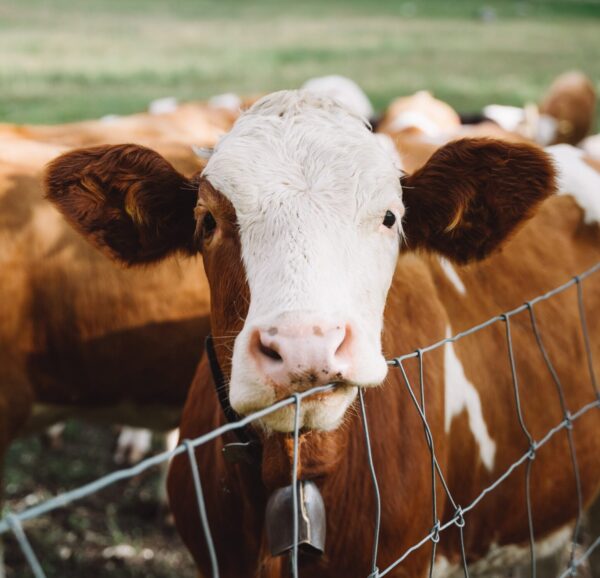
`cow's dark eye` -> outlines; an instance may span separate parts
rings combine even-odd
[[[388,210],[385,215],[383,222],[383,225],[388,228],[392,228],[396,221],[396,217],[393,212],[392,212]]]
[[[217,225],[215,219],[211,212],[207,212],[204,217],[202,224],[202,235],[204,239],[208,239],[213,235]]]

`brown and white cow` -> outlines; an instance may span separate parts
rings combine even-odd
[[[150,263],[173,253],[201,253],[211,290],[211,324],[218,360],[227,378],[229,401],[243,415],[318,384],[336,383],[336,390],[302,401],[299,477],[316,481],[328,510],[326,554],[302,567],[302,575],[315,577],[366,576],[370,573],[374,502],[362,427],[355,406],[358,386],[364,387],[375,464],[383,502],[378,566],[383,569],[432,530],[431,463],[422,424],[398,369],[388,371],[385,358],[429,345],[543,293],[596,263],[600,257],[600,234],[595,211],[600,203],[597,175],[577,182],[571,196],[555,196],[555,169],[548,155],[533,146],[478,139],[452,142],[435,153],[423,168],[402,180],[394,159],[361,119],[329,99],[304,92],[281,92],[265,97],[241,117],[223,140],[197,180],[184,178],[153,151],[139,147],[92,148],[64,155],[50,165],[47,178],[48,195],[80,232],[103,251],[125,264]],[[424,354],[424,391],[428,418],[439,462],[456,503],[465,506],[530,448],[517,420],[504,326],[497,324],[476,335]],[[269,555],[265,539],[265,503],[272,489],[291,483],[291,433],[295,411],[288,406],[254,424],[263,448],[259,466],[226,463],[220,450],[236,438],[227,436],[196,451],[221,577],[287,577],[286,563]],[[517,553],[529,537],[525,504],[525,475],[522,467],[465,516],[465,550],[469,562],[504,560],[502,552]],[[538,450],[532,468],[532,510],[536,538],[546,544],[566,538],[578,511],[566,436],[563,431]],[[574,290],[536,305],[538,323],[572,412],[595,399],[587,374]],[[563,419],[560,403],[524,314],[510,319],[524,420],[536,440]],[[173,461],[169,482],[170,500],[180,532],[203,576],[210,575],[210,562],[199,518],[189,462],[181,456]],[[181,423],[182,438],[193,438],[225,423],[206,358],[202,360],[192,386]],[[573,429],[585,505],[593,499],[600,485],[600,413],[594,409],[579,419]],[[436,563],[441,575],[450,576],[460,562],[459,532],[457,527],[442,533]],[[425,577],[431,552],[431,543],[412,553],[390,576]],[[565,190],[572,185],[570,174],[584,162],[566,149],[552,150]],[[590,317],[600,308],[600,277],[585,280],[585,301]],[[443,522],[455,515],[438,484],[438,515]],[[589,317],[594,359],[600,354],[599,326]],[[417,363],[406,365],[411,382],[418,385]],[[578,198],[587,198],[594,206],[579,207]]]

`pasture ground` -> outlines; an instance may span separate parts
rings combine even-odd
[[[48,578],[191,578],[195,576],[191,559],[181,543],[160,499],[162,480],[157,469],[151,469],[129,482],[112,485],[97,494],[27,523],[26,530]],[[7,461],[5,486],[8,506],[15,509],[33,505],[62,492],[80,486],[116,469],[112,455],[116,438],[111,428],[70,421],[66,425],[61,449],[51,449],[37,436],[17,441],[13,446]],[[32,576],[16,542],[10,536],[5,542],[7,578],[28,578]],[[158,442],[153,448],[157,453],[163,449]]]
[[[552,79],[566,69],[579,68],[591,76],[600,90],[600,3],[596,0],[412,0],[306,0],[299,2],[268,0],[176,0],[99,0],[92,3],[69,0],[3,0],[0,4],[0,122],[53,123],[142,111],[152,99],[168,96],[194,100],[229,91],[251,94],[298,86],[310,76],[337,73],[355,78],[365,89],[379,110],[394,97],[427,88],[462,111],[473,111],[490,102],[518,105],[538,99]],[[119,578],[183,578],[194,575],[190,560],[171,526],[166,525],[158,504],[158,473],[151,472],[128,483],[113,486],[99,494],[26,525],[34,548],[43,561],[48,578],[102,577]],[[111,459],[114,438],[109,429],[69,421],[62,450],[48,450],[36,436],[15,442],[6,465],[6,491],[9,507],[16,510],[92,480],[116,468]],[[25,578],[30,575],[15,542],[7,540],[8,578]]]

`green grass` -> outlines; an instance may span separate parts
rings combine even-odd
[[[217,1],[199,0],[103,0],[99,1],[47,0],[5,0],[0,6],[0,121],[49,123],[142,111],[151,99],[172,94],[182,99],[201,99],[227,90],[247,94],[297,86],[311,76],[333,73],[348,75],[360,83],[380,110],[394,97],[427,88],[462,111],[475,110],[488,103],[522,104],[526,100],[537,100],[553,77],[567,69],[578,68],[600,81],[600,2],[589,0],[486,1],[497,17],[489,23],[479,17],[484,3],[473,0],[369,0],[308,0],[303,2],[226,0]]]

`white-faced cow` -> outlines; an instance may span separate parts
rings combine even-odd
[[[237,413],[244,415],[319,384],[336,383],[335,390],[302,401],[299,477],[317,483],[327,510],[327,539],[324,556],[307,562],[302,571],[310,577],[364,577],[370,573],[374,502],[362,427],[355,408],[358,387],[364,387],[375,463],[383,502],[378,565],[382,569],[432,530],[431,463],[422,423],[398,370],[387,370],[386,357],[419,349],[518,305],[562,283],[600,260],[599,224],[577,204],[578,189],[570,196],[555,196],[555,169],[550,157],[536,147],[482,139],[455,141],[438,150],[420,170],[402,179],[394,160],[362,120],[334,101],[305,92],[282,92],[267,96],[239,118],[231,132],[222,139],[198,180],[185,179],[157,154],[145,148],[90,149],[68,154],[51,163],[47,177],[48,195],[83,234],[104,251],[126,264],[155,262],[174,252],[202,255],[211,290],[211,322],[217,361],[227,380],[226,396]],[[428,418],[439,462],[457,504],[466,505],[530,448],[517,420],[504,328],[499,324],[470,338],[424,354],[424,390]],[[254,425],[263,450],[261,464],[226,463],[220,451],[235,435],[196,450],[221,575],[227,577],[286,577],[287,564],[269,554],[265,538],[265,504],[272,491],[291,482],[291,435],[295,410],[288,406]],[[465,550],[468,561],[503,559],[499,551],[518,552],[529,536],[525,505],[525,475],[522,467],[466,516]],[[576,516],[577,503],[566,435],[563,431],[537,452],[532,470],[532,511],[536,537],[540,542],[566,535]],[[574,290],[535,306],[539,327],[564,388],[567,405],[573,412],[594,399],[586,369]],[[520,380],[523,415],[530,433],[537,439],[565,417],[526,317],[512,318],[512,344]],[[170,499],[178,527],[203,576],[210,576],[210,562],[197,509],[191,470],[186,457],[178,457],[172,464],[169,482]],[[181,423],[182,438],[192,438],[225,423],[207,359],[198,368]],[[600,413],[593,410],[578,420],[573,431],[585,505],[597,494],[600,477]],[[437,550],[437,567],[448,576],[461,559],[458,527],[444,532]],[[428,571],[430,544],[412,553],[390,576],[424,577]],[[586,305],[590,313],[600,308],[600,279],[586,279]],[[441,520],[451,519],[455,510],[440,490],[437,501]],[[597,360],[600,344],[598,323],[590,323],[593,352]],[[411,382],[418,384],[417,364],[406,367]]]

